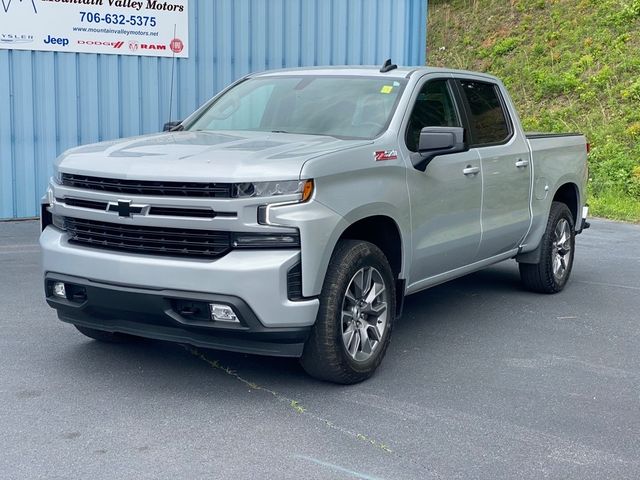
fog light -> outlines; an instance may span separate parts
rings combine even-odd
[[[211,318],[216,321],[231,322],[235,322],[240,323],[238,318],[231,307],[226,305],[218,304],[210,304]]]
[[[65,299],[67,298],[66,293],[65,284],[62,282],[54,282],[53,285],[53,295],[57,297]]]

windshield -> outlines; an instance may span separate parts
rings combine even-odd
[[[342,138],[353,138],[372,139],[386,129],[405,85],[405,80],[374,77],[336,76],[278,76],[274,77],[260,77],[246,80],[230,90],[213,103],[196,121],[189,126],[187,130],[225,130],[258,131],[332,136]]]

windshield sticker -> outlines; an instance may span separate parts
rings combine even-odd
[[[375,161],[377,161],[396,160],[398,158],[397,151],[395,150],[386,150],[382,151],[378,151],[374,152],[374,157]]]
[[[391,93],[393,89],[393,86],[389,85],[386,85],[381,88],[380,93],[387,94]]]

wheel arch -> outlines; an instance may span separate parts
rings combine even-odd
[[[402,236],[398,225],[391,217],[384,215],[374,215],[362,218],[350,224],[341,234],[337,240],[348,239],[367,241],[374,244],[380,248],[387,258],[395,277],[398,278],[402,270],[403,260]]]
[[[352,223],[342,232],[338,238],[338,242],[343,239],[360,240],[369,242],[374,244],[384,253],[388,260],[396,283],[395,287],[396,293],[396,318],[401,315],[406,286],[406,281],[403,277],[404,267],[404,257],[405,249],[403,243],[403,237],[398,223],[391,217],[387,215],[372,215],[363,217]]]
[[[578,186],[574,183],[570,181],[562,184],[556,189],[554,195],[548,205],[547,213],[544,219],[544,226],[551,213],[551,209],[554,202],[558,202],[567,205],[571,213],[574,223],[574,230],[578,224],[580,212],[580,199]],[[535,249],[523,253],[519,253],[516,257],[517,263],[532,264],[536,264],[540,261],[541,253],[541,244],[543,231]]]
[[[564,203],[570,209],[574,222],[574,226],[578,225],[579,217],[579,206],[580,198],[578,186],[572,182],[566,182],[557,188],[552,199],[552,203],[557,202]]]

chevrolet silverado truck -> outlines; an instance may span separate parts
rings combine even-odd
[[[65,152],[57,160],[42,206],[42,246],[45,298],[61,319],[95,340],[116,341],[145,337],[216,349],[299,358],[304,369],[316,378],[347,384],[362,381],[375,372],[388,347],[394,323],[401,315],[404,297],[499,262],[516,259],[525,289],[546,293],[561,292],[571,275],[577,234],[587,227],[586,191],[588,143],[582,134],[526,134],[502,81],[487,74],[432,68],[399,68],[387,61],[383,67],[326,67],[270,71],[241,78],[167,132],[82,146]]]

